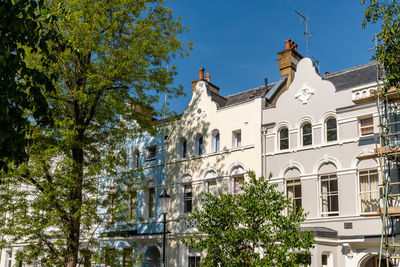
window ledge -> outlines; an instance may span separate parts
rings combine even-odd
[[[154,158],[148,158],[144,161],[148,162],[156,160],[156,157],[152,157]]]
[[[359,141],[364,141],[368,140],[375,139],[376,134],[374,133],[372,134],[370,134],[362,136],[359,137]]]

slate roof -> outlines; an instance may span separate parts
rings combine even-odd
[[[225,105],[220,105],[220,107],[223,107],[230,106],[238,104],[252,100],[256,98],[264,97],[269,89],[272,88],[273,84],[271,84],[266,87],[262,86],[246,91],[231,95],[224,97],[226,101]]]
[[[325,80],[327,80],[333,83],[337,91],[359,86],[365,84],[372,83],[376,81],[376,62],[372,62],[357,66],[326,75],[322,77]],[[380,76],[382,73],[380,70]]]

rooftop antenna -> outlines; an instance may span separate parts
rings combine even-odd
[[[164,106],[163,115],[163,119],[167,118],[166,117],[167,105],[167,88],[166,86],[164,93]],[[167,62],[167,72],[169,72],[169,62]]]
[[[312,56],[313,61],[314,61],[318,71],[319,74],[320,72],[320,61],[316,59],[316,58]]]
[[[304,33],[306,36],[306,44],[307,58],[308,56],[308,39],[309,35],[308,28],[308,24],[309,18],[303,14],[302,14],[299,12],[295,10],[294,12],[305,22],[306,26],[306,31]]]

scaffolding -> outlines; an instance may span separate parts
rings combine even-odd
[[[380,243],[379,262],[379,266],[398,266],[400,258],[400,187],[399,173],[400,153],[400,95],[395,88],[388,88],[385,86],[378,87],[384,83],[380,80],[379,73],[383,73],[383,69],[377,62],[377,82],[378,88],[375,92],[379,121],[379,136],[374,153],[378,158],[381,171],[380,192],[380,207],[377,212],[381,216],[382,222],[382,230]]]

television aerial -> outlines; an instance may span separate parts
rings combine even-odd
[[[310,33],[308,31],[308,26],[309,18],[303,14],[295,10],[294,12],[305,22],[306,26],[306,31],[304,33],[306,36],[306,48],[307,58],[308,56],[308,51],[309,53],[308,44],[308,38]]]

